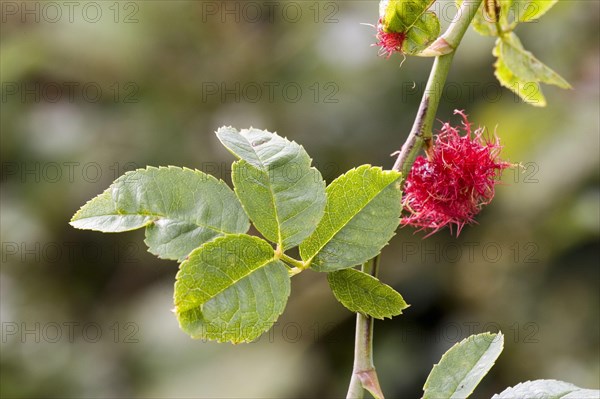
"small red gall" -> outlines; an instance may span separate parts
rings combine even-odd
[[[395,52],[402,52],[402,46],[407,35],[403,32],[386,32],[384,29],[383,21],[384,20],[380,19],[377,28],[377,32],[376,36],[377,42],[375,45],[380,47],[379,51],[379,55],[384,56],[388,58]]]
[[[429,231],[426,238],[448,225],[451,233],[455,227],[457,237],[466,224],[476,223],[474,219],[484,205],[489,204],[495,195],[495,185],[498,184],[503,170],[513,165],[498,158],[501,150],[498,138],[484,138],[484,128],[479,128],[472,132],[468,119],[464,111],[454,111],[463,118],[462,126],[453,127],[448,123],[444,123],[432,146],[427,152],[427,158],[418,156],[405,182],[403,201],[403,208],[408,214],[401,219],[401,225],[417,227],[419,231]],[[461,136],[461,130],[466,133]]]

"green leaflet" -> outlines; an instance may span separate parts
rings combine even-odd
[[[229,341],[233,343],[248,342],[257,338],[271,327],[284,310],[290,291],[290,279],[286,266],[280,261],[274,258],[274,252],[271,246],[261,238],[241,234],[223,236],[205,244],[191,253],[188,259],[181,264],[177,277],[174,297],[175,309],[181,328],[194,338],[214,340],[221,342]]]
[[[471,23],[471,25],[475,31],[481,35],[486,36],[498,36],[498,33],[495,22],[498,17],[493,1],[488,1],[490,2],[484,0],[481,4],[478,11],[475,15]],[[456,3],[459,8],[463,1],[463,0],[457,0]],[[485,6],[489,4],[489,7]]]
[[[516,386],[508,388],[499,394],[494,395],[491,399],[537,398],[535,399],[598,399],[600,396],[600,391],[580,388],[572,384],[556,380],[536,380],[517,384]]]
[[[500,10],[498,17],[499,23],[501,28],[503,32],[507,32],[512,30],[516,27],[519,22],[514,19],[514,14],[512,14],[511,9],[513,8],[513,4],[515,0],[495,0],[496,4],[499,4]]]
[[[244,129],[239,132],[231,127],[221,127],[217,133],[219,140],[235,155],[242,159],[234,163],[232,177],[236,193],[249,217],[265,238],[276,243],[285,250],[296,246],[312,233],[323,215],[326,200],[325,184],[319,171],[311,166],[311,159],[302,146],[269,132],[256,129]]]
[[[499,0],[501,5],[501,13],[504,17],[503,20],[508,22],[511,18],[515,23],[522,22],[527,22],[535,20],[539,18],[543,15],[556,4],[559,0]]]
[[[528,22],[539,18],[557,3],[557,0],[485,0],[481,5],[479,10],[472,22],[473,28],[482,35],[498,37],[493,52],[497,59],[495,65],[495,74],[501,85],[513,91],[524,101],[532,105],[542,107],[546,106],[546,100],[541,90],[540,83],[555,85],[564,89],[572,88],[567,81],[554,71],[542,63],[530,52],[525,50],[517,36],[513,31],[520,22]],[[463,0],[456,0],[459,7]]]
[[[384,31],[391,32],[406,33],[406,38],[402,46],[402,51],[407,54],[416,54],[428,47],[440,35],[440,23],[435,13],[426,10],[433,4],[435,0],[382,0],[379,7],[380,11],[380,16]]]
[[[516,16],[520,22],[526,22],[536,20],[542,16],[559,1],[557,0],[512,0],[516,7]]]
[[[70,224],[77,228],[108,232],[121,232],[146,227],[146,243],[151,253],[166,259],[182,260],[196,247],[222,234],[247,232],[249,226],[249,222],[239,202],[232,191],[225,183],[199,171],[170,166],[157,168],[151,167],[130,172],[120,177],[104,192],[86,203],[72,218]]]
[[[392,237],[399,223],[401,208],[401,192],[397,182],[401,174],[394,171],[384,171],[378,167],[364,165],[349,171],[332,182],[326,189],[327,199],[325,214],[314,232],[300,246],[300,253],[303,260],[311,263],[311,267],[317,271],[328,272],[351,267],[363,263],[377,255]]]
[[[328,273],[327,277],[329,284],[336,299],[351,311],[361,313],[379,319],[389,318],[401,314],[408,306],[400,294],[391,287],[381,282],[376,278],[365,273],[354,269],[347,269]]]
[[[502,31],[507,33],[513,31],[519,23],[532,21],[538,19],[556,4],[559,0],[484,0],[472,23],[473,28],[482,35],[487,36],[501,36],[496,26],[496,21],[498,21]],[[463,0],[456,0],[457,5],[460,6]]]
[[[543,107],[547,104],[539,83],[535,82],[529,82],[520,80],[505,64],[502,59],[502,57],[499,57],[495,64],[495,75],[501,84],[503,86],[508,88],[520,96],[522,100],[534,106]]]
[[[507,67],[521,79],[528,81],[535,81],[555,85],[564,89],[571,89],[570,84],[554,71],[535,58],[531,52],[525,50],[517,36],[513,33],[503,37],[496,45],[500,47],[497,52],[502,58]]]
[[[417,19],[410,29],[406,33],[406,37],[402,46],[402,51],[406,54],[410,55],[419,53],[430,45],[439,36],[441,28],[437,16],[432,12],[426,12]]]
[[[473,335],[457,344],[445,353],[438,364],[434,366],[423,388],[424,392],[423,399],[460,399],[467,398],[491,368],[499,355],[502,351],[504,339],[502,334],[482,333],[484,334]]]
[[[407,32],[414,24],[427,10],[434,2],[436,0],[382,0],[380,3],[380,16],[383,21],[384,29],[388,32]]]
[[[497,39],[493,53],[497,58],[495,74],[502,85],[510,89],[521,97],[524,101],[537,106],[545,106],[546,102],[540,87],[539,83],[551,84],[566,89],[572,88],[568,82],[555,72],[533,56],[533,54],[525,50],[518,38],[513,32]]]

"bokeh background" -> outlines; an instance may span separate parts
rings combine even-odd
[[[220,125],[266,128],[303,144],[328,182],[350,168],[366,163],[391,168],[390,153],[399,149],[410,128],[433,60],[378,57],[373,41],[379,6],[375,1],[305,1],[285,2],[182,1],[2,2],[1,38],[1,307],[2,322],[0,387],[2,398],[231,398],[344,397],[351,370],[354,316],[335,301],[322,274],[307,272],[294,278],[290,303],[279,323],[256,343],[235,346],[193,340],[180,331],[171,309],[176,263],[157,259],[145,251],[142,231],[113,235],[74,230],[67,223],[73,213],[125,171],[148,165],[175,165],[201,169],[227,180],[233,158],[220,146],[213,133]],[[505,351],[473,396],[481,399],[524,380],[546,378],[562,379],[587,388],[600,388],[599,201],[599,1],[561,1],[538,23],[523,24],[517,31],[527,48],[571,82],[571,92],[544,86],[549,104],[545,109],[525,105],[496,82],[493,73],[492,40],[469,31],[455,60],[437,117],[458,123],[451,110],[465,108],[473,123],[495,129],[504,146],[503,157],[524,167],[506,172],[494,202],[456,239],[445,230],[427,239],[407,228],[400,229],[382,256],[382,280],[396,288],[412,306],[402,316],[376,324],[375,359],[383,389],[389,398],[417,398],[431,366],[456,342],[473,333],[502,330],[506,337]],[[452,1],[441,1],[436,7],[445,26],[455,10]]]

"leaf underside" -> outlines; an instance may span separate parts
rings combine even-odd
[[[497,36],[496,44],[493,50],[493,54],[497,59],[494,65],[495,69],[495,74],[500,84],[517,94],[524,102],[539,107],[545,107],[547,103],[541,88],[541,83],[557,86],[564,89],[571,89],[570,84],[557,73],[537,59],[532,53],[524,49],[514,30],[519,23],[532,21],[538,19],[557,3],[557,0],[503,0],[482,3],[471,24],[475,31],[484,36]],[[456,0],[459,7],[463,0]]]
[[[379,319],[389,318],[401,314],[408,306],[400,294],[391,287],[381,282],[376,278],[363,272],[353,269],[347,269],[328,273],[327,277],[329,284],[336,299],[352,312],[356,312]]]
[[[544,83],[557,86],[564,89],[572,88],[568,82],[557,73],[545,65],[535,57],[530,52],[525,50],[518,38],[513,32],[498,39],[494,48],[493,53],[497,58],[495,65],[495,74],[501,84],[516,93],[526,102],[532,105],[542,107],[546,105],[546,100],[541,90],[540,83]]]
[[[458,343],[445,353],[439,363],[434,366],[423,388],[424,392],[423,399],[456,399],[468,397],[491,368],[499,355],[502,351],[504,339],[502,334],[483,333],[471,336]]]
[[[249,229],[249,221],[233,191],[222,181],[196,170],[170,166],[161,168],[150,167],[129,172],[120,177],[104,192],[86,203],[73,217],[70,223],[77,228],[108,232],[123,232],[146,227],[146,242],[150,252],[164,259],[182,260],[194,249],[204,243],[224,234],[243,233]]]
[[[576,386],[572,384],[556,380],[536,380],[520,383],[513,387],[508,388],[499,394],[494,395],[491,399],[505,399],[524,398],[547,399],[600,399],[600,390],[584,389]]]

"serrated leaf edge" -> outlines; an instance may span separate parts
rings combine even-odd
[[[359,213],[376,198],[388,187],[393,184],[396,184],[401,175],[400,173],[392,170],[384,170],[378,166],[373,166],[369,164],[365,164],[358,167],[352,168],[331,182],[327,189],[328,189],[336,182],[351,173],[360,170],[361,168],[378,170],[385,175],[397,173],[396,179],[392,181],[384,187],[365,203],[365,205],[361,207],[359,211],[347,220],[345,221],[343,225],[332,233],[328,240],[324,242],[310,258],[306,259],[302,256],[302,251],[300,251],[302,259],[309,268],[311,263],[311,262],[326,245]],[[311,234],[305,241],[312,237],[312,234]],[[320,223],[316,226],[318,227]]]
[[[248,164],[248,166],[261,171],[250,163],[242,158],[223,142],[219,136],[219,132],[224,129],[230,129],[249,142],[251,148],[254,148],[244,135],[241,134],[242,130],[251,130],[253,129],[262,131],[281,138],[292,144],[296,145],[307,155],[309,162],[309,169],[317,172],[321,175],[320,171],[312,165],[313,160],[304,147],[304,146],[293,140],[289,140],[286,136],[280,136],[277,132],[273,132],[263,129],[258,129],[251,126],[247,129],[239,130],[231,126],[221,126],[215,133],[223,146],[233,155],[238,159],[236,163],[243,161]],[[283,240],[281,232],[281,225],[274,195],[270,179],[268,180],[269,186],[269,192],[273,205],[275,217],[277,224],[277,229],[278,239],[276,243],[278,246],[283,248]],[[251,218],[243,202],[241,200],[240,202],[248,218]],[[239,199],[236,186],[234,188],[234,192]],[[261,167],[265,168],[260,159]],[[321,183],[325,184],[321,176]],[[322,218],[324,214],[324,208],[321,217]]]
[[[432,374],[434,369],[440,365],[447,357],[452,350],[480,336],[486,336],[490,338],[490,343],[488,347],[492,345],[496,339],[501,339],[500,350],[499,355],[504,348],[504,336],[500,330],[498,333],[483,333],[475,335],[472,335],[455,344],[443,354],[439,362],[434,365],[423,387],[423,391],[426,392],[427,388],[428,388],[429,378]],[[482,355],[478,359],[473,368],[480,362],[482,357],[487,353],[487,348]],[[480,381],[484,378],[487,373],[483,374],[477,383],[474,388],[478,385]],[[488,373],[491,368],[495,363],[497,358],[489,365]],[[452,394],[456,393],[456,387],[452,393]]]
[[[540,64],[545,68],[546,68],[557,77],[558,81],[557,83],[549,82],[544,80],[538,79],[537,82],[556,86],[563,89],[572,89],[572,86],[559,74],[547,65],[541,61],[531,52],[525,49],[519,39],[517,35],[511,32],[509,36],[513,41],[514,39],[517,45],[512,44],[509,40],[504,38],[500,38],[502,47],[505,45],[511,47],[516,51],[526,57],[538,62]],[[505,61],[504,63],[507,67],[513,74],[521,79],[512,69],[508,68],[508,66]]]
[[[188,308],[180,309],[178,303],[175,303],[175,311],[179,313],[191,310],[193,308],[198,307],[202,308],[205,303],[214,298],[246,277],[275,261],[279,261],[281,260],[275,257],[275,252],[268,242],[258,237],[245,234],[226,234],[203,244],[191,252],[186,260],[180,264],[179,271],[176,277],[176,282],[179,281],[179,276],[185,264],[189,263],[193,255],[197,254],[204,250],[208,249],[204,247],[213,246],[217,246],[219,242],[228,239],[240,237],[241,238],[250,238],[257,243],[266,244],[273,252],[273,257],[263,263],[258,267],[251,270],[236,280],[232,280],[231,284],[214,294],[207,300],[200,304],[196,304]]]
[[[143,225],[135,228],[121,231],[122,232],[137,230],[152,225],[157,219],[168,219],[165,215],[157,213],[123,213],[119,212],[114,214],[98,215],[93,217],[81,218],[77,218],[86,206],[97,198],[111,190],[118,181],[132,174],[140,172],[145,172],[151,170],[171,170],[175,169],[179,170],[192,172],[206,178],[211,179],[218,183],[222,183],[229,188],[229,186],[222,180],[196,169],[191,169],[191,168],[169,165],[156,167],[152,166],[148,166],[144,168],[139,168],[125,173],[112,182],[109,187],[102,192],[86,202],[73,216],[69,222],[70,225],[76,228],[81,229],[73,224],[75,221],[90,219],[95,217],[110,216],[142,216],[153,217],[154,219],[147,222]],[[197,225],[200,227],[205,227],[221,234],[226,235],[227,233],[213,226],[203,225]],[[94,229],[83,229],[86,230],[98,231],[103,232],[102,230]],[[197,224],[194,222],[190,222],[190,224]]]
[[[403,33],[407,33],[426,12],[428,12],[430,7],[434,4],[436,0],[430,0],[426,7],[424,7],[423,11],[419,14],[417,18],[415,18],[414,22],[403,31]],[[394,3],[394,14],[396,11],[396,7]],[[389,2],[391,3],[388,4],[388,9],[393,3]],[[387,11],[383,14],[387,13]]]
[[[407,309],[410,305],[406,303],[404,299],[401,294],[397,292],[394,288],[382,282],[377,278],[366,273],[357,270],[355,269],[350,268],[346,269],[338,270],[328,273],[327,278],[332,292],[337,301],[350,311],[354,313],[359,313],[379,320],[383,320],[387,318],[391,319],[395,316],[401,315],[403,310]],[[372,314],[368,314],[351,308],[344,303],[338,296],[332,286],[330,279],[333,273],[342,272],[345,271],[352,271],[363,274],[369,278],[374,280],[383,286],[388,288],[393,291],[393,293],[398,295],[402,301],[406,306],[399,310],[398,312],[390,313],[381,317]]]

